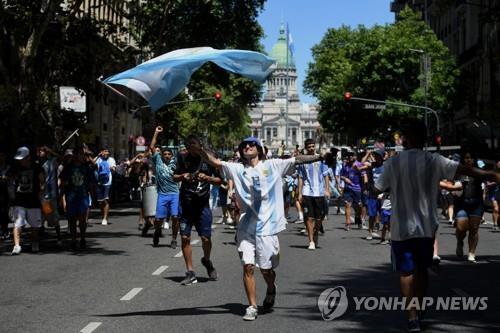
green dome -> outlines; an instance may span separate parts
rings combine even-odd
[[[280,29],[280,34],[277,43],[273,47],[270,53],[270,57],[276,60],[277,66],[282,68],[286,68],[287,62],[287,41],[285,29],[282,23]],[[288,51],[288,64],[290,68],[295,68],[295,62],[289,49]]]

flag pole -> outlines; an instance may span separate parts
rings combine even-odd
[[[286,30],[286,82],[286,94],[285,115],[285,149],[289,148],[288,147],[288,110],[289,98],[288,94],[289,86],[289,28],[287,23]]]

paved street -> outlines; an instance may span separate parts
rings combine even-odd
[[[253,331],[280,332],[359,332],[364,331],[387,332],[406,331],[406,315],[400,311],[356,311],[351,296],[399,296],[397,277],[391,270],[389,245],[378,245],[378,240],[368,241],[363,239],[366,231],[352,230],[346,233],[341,227],[345,216],[330,215],[325,235],[320,238],[320,248],[315,251],[308,251],[306,238],[298,233],[301,225],[291,223],[281,235],[281,264],[277,271],[278,295],[273,313],[260,314],[255,322],[244,322],[241,318],[247,305],[242,283],[240,262],[235,249],[234,232],[219,224],[214,231],[213,263],[219,272],[219,281],[208,281],[205,269],[200,265],[201,245],[194,233],[194,260],[199,283],[191,286],[179,286],[185,270],[180,248],[174,250],[169,247],[170,237],[164,237],[159,248],[151,247],[152,239],[139,237],[135,208],[114,209],[108,226],[93,224],[88,230],[88,250],[74,253],[67,249],[60,251],[56,249],[53,231],[49,230],[50,237],[41,244],[41,254],[31,254],[26,246],[21,256],[10,256],[11,244],[0,241],[0,332],[7,332],[245,332]],[[430,296],[488,296],[488,310],[475,312],[455,311],[429,312],[423,328],[433,332],[491,332],[500,330],[500,241],[500,233],[494,233],[489,225],[482,225],[477,256],[478,264],[470,264],[455,257],[454,229],[443,222],[439,232],[441,265],[431,273]],[[322,290],[336,286],[345,286],[350,301],[348,310],[343,316],[332,321],[323,321],[317,306],[317,300]],[[258,303],[262,304],[265,291],[263,280],[258,276]],[[217,211],[214,220],[220,219]]]

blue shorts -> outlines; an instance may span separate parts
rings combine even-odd
[[[467,219],[471,217],[482,217],[484,212],[484,208],[482,200],[476,199],[465,199],[460,201],[456,205],[456,210],[457,212],[455,218],[458,219]]]
[[[66,216],[69,218],[73,218],[87,214],[87,211],[90,206],[89,199],[88,195],[87,197],[81,199],[77,199],[69,201],[67,201],[66,206]]]
[[[433,261],[434,245],[434,238],[415,238],[402,241],[391,241],[391,260],[395,271],[406,273],[412,273],[417,266],[420,269],[425,269],[431,266]]]
[[[109,194],[111,185],[98,185],[97,188],[97,200],[98,202],[102,201],[109,200]]]
[[[155,218],[158,220],[163,219],[167,219],[167,220],[171,217],[179,217],[179,193],[172,193],[166,194],[158,193]]]
[[[380,222],[382,225],[386,225],[390,224],[391,212],[391,210],[382,209],[380,216]]]
[[[180,216],[180,232],[181,236],[191,236],[192,227],[194,226],[199,236],[211,237],[212,228],[212,213],[208,202],[203,203],[196,200],[182,200],[179,208]]]
[[[352,189],[346,188],[344,192],[344,201],[350,203],[361,204],[361,192],[353,191]]]
[[[378,200],[375,198],[368,198],[366,204],[367,202],[367,208],[368,216],[371,217],[376,217],[378,213]]]

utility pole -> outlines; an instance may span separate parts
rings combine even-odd
[[[286,86],[286,97],[285,102],[286,100],[285,109],[285,149],[289,148],[288,147],[288,115],[289,93],[289,37],[288,26],[287,24],[286,33],[286,82],[285,80]]]

